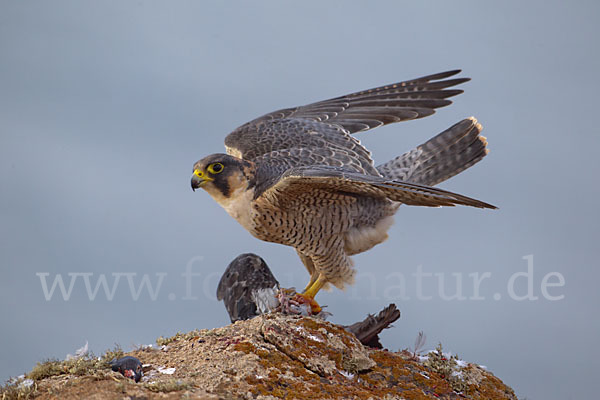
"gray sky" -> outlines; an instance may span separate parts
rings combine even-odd
[[[65,356],[88,341],[96,354],[118,342],[125,348],[179,331],[222,326],[228,322],[225,308],[213,298],[218,279],[227,264],[241,252],[254,252],[265,258],[282,284],[302,288],[309,279],[293,249],[256,240],[223,211],[206,193],[189,190],[192,163],[208,154],[223,151],[223,139],[234,127],[267,112],[458,67],[471,79],[453,105],[426,119],[388,126],[358,136],[381,163],[421,143],[461,119],[473,115],[482,123],[492,152],[484,161],[440,186],[496,204],[501,210],[400,208],[388,242],[354,258],[359,274],[358,285],[345,292],[337,290],[317,296],[339,323],[351,323],[395,301],[403,316],[382,340],[391,351],[411,346],[418,331],[426,331],[429,349],[438,343],[469,361],[484,364],[522,396],[531,399],[591,399],[597,360],[599,280],[598,149],[600,145],[597,124],[599,7],[597,2],[534,1],[530,2],[353,2],[173,2],[1,1],[0,6],[0,254],[1,380],[24,373],[39,359]],[[456,293],[455,276],[462,277],[463,300],[445,300],[438,289],[439,275],[423,277],[420,300],[417,279],[419,268],[423,273],[443,274],[445,294]],[[101,288],[92,302],[86,292],[85,277],[93,289],[103,273],[110,285],[120,276],[111,301]],[[74,277],[73,292],[65,302],[58,287],[47,302],[41,279],[50,286],[59,273],[67,288]],[[146,273],[154,288],[162,278],[154,300],[145,288],[134,301],[128,279],[137,287]],[[525,277],[513,274],[527,271],[532,262],[534,300],[515,300],[529,290]],[[477,301],[470,274],[484,274]],[[198,275],[185,283],[186,264]],[[541,290],[545,275],[547,284],[565,284]],[[514,296],[508,292],[514,276]]]

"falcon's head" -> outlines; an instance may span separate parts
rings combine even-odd
[[[218,201],[223,198],[229,198],[236,190],[248,188],[253,177],[253,163],[248,161],[225,154],[216,153],[206,157],[196,162],[193,168],[193,175],[191,179],[191,186],[193,190],[200,188],[204,189],[214,198]]]

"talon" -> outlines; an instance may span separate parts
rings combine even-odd
[[[307,311],[309,315],[316,315],[322,312],[322,307],[318,304],[314,298],[318,291],[324,286],[327,281],[324,275],[319,275],[319,277],[310,283],[303,293],[297,293],[294,288],[287,289],[281,287],[277,296],[280,303],[280,309],[283,313],[290,314],[301,314],[306,315]]]
[[[314,315],[320,313],[322,310],[321,306],[318,304],[314,298],[309,296],[305,294],[299,294],[299,293],[295,295],[293,300],[296,301],[301,304],[306,304],[310,306],[310,312]]]

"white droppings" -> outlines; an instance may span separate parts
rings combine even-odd
[[[354,374],[344,370],[339,370],[340,374],[349,379],[353,379],[355,375]]]
[[[170,375],[174,374],[176,368],[172,367],[171,368],[167,368],[163,366],[159,367],[157,369],[160,373]]]
[[[459,367],[463,368],[469,365],[468,364],[468,363],[463,360],[457,359],[456,358],[456,362]]]
[[[20,386],[29,388],[30,387],[34,384],[34,381],[31,379],[24,379],[20,384]]]
[[[306,337],[314,341],[320,342],[324,342],[323,341],[321,338],[311,334],[308,334]]]
[[[302,328],[295,325],[294,330],[300,333],[303,337],[319,342],[323,342],[323,340],[322,338],[309,333]]]

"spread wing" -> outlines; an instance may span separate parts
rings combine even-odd
[[[480,208],[490,208],[495,209],[496,207],[487,203],[455,193],[432,187],[402,181],[388,180],[382,177],[350,172],[342,168],[336,167],[314,165],[316,166],[296,167],[287,170],[270,186],[266,188],[257,187],[256,197],[263,196],[283,208],[294,205],[295,200],[307,196],[334,200],[338,197],[350,196],[348,197],[363,196],[376,198],[387,199],[409,205],[426,206],[432,207],[462,205]]]
[[[360,157],[372,163],[369,152],[355,139],[349,135],[391,123],[420,118],[433,114],[437,108],[452,104],[448,98],[460,94],[463,90],[447,88],[466,82],[469,78],[444,79],[458,74],[461,70],[453,70],[358,92],[303,106],[279,110],[265,115],[247,123],[236,129],[225,138],[225,145],[229,154],[250,160],[272,151],[294,147],[318,146],[317,142],[328,144],[352,150]]]

